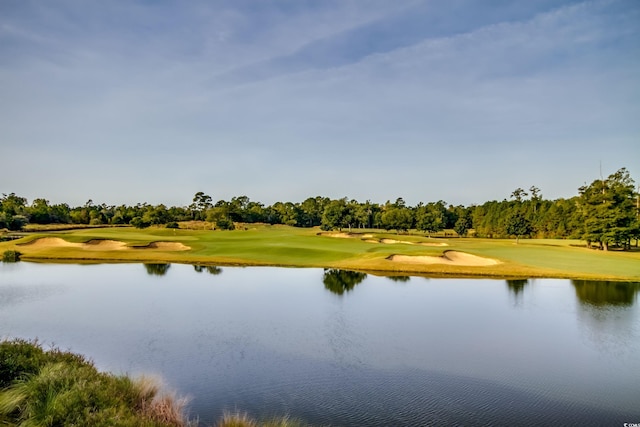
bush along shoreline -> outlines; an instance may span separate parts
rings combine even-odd
[[[189,420],[185,414],[186,400],[164,391],[160,380],[149,377],[132,378],[98,371],[92,362],[84,356],[55,348],[45,350],[38,342],[20,339],[0,340],[0,426],[79,426],[112,427],[194,427],[201,424],[196,420]],[[279,427],[300,427],[304,424],[286,417],[261,423],[242,413],[225,413],[214,426],[219,427],[256,427],[260,426]]]

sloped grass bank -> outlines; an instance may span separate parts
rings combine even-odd
[[[21,340],[12,340],[0,342],[0,425],[19,426],[114,426],[181,427],[189,425],[182,413],[182,402],[169,395],[161,395],[159,382],[146,378],[132,379],[128,377],[99,372],[90,361],[80,355],[55,349],[45,351],[38,343]]]

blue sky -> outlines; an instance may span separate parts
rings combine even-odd
[[[460,0],[444,1],[395,0],[167,1],[0,0],[0,192],[77,205],[89,199],[110,204],[146,202],[186,206],[196,191],[203,191],[217,200],[243,195],[268,204],[278,201],[301,201],[310,196],[344,197],[381,202],[403,196],[409,204],[439,200],[466,205],[507,198],[516,187],[538,186],[546,198],[572,197],[579,186],[598,178],[600,163],[605,176],[624,166],[640,182],[640,2],[633,0],[559,1]]]

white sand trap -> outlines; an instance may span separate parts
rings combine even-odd
[[[57,237],[44,237],[25,244],[25,246],[41,249],[64,248],[76,248],[84,250],[95,251],[129,250],[136,249],[153,249],[175,251],[189,250],[191,248],[179,242],[154,242],[146,246],[136,247],[127,246],[124,242],[113,240],[94,239],[84,243],[73,243]]]
[[[337,238],[349,238],[370,239],[374,236],[370,234],[366,234],[362,235],[358,233],[342,232],[322,232],[317,234],[317,235],[321,236]]]
[[[89,250],[101,251],[116,250],[122,250],[127,249],[127,245],[124,242],[112,240],[91,240],[83,244],[79,244],[82,249]]]
[[[454,251],[445,251],[442,256],[422,256],[400,255],[390,255],[387,259],[391,261],[412,264],[421,264],[425,265],[434,264],[440,264],[462,266],[490,266],[500,264],[500,261],[494,259],[482,257],[466,253]]]
[[[44,238],[40,238],[31,242],[23,244],[24,246],[28,246],[36,248],[47,248],[70,247],[81,247],[82,244],[78,243],[74,243],[68,242],[63,239],[55,237],[48,237]]]
[[[414,242],[398,240],[392,239],[384,238],[380,240],[380,243],[389,244],[406,244],[411,245],[432,246],[448,246],[448,244],[446,243],[441,243],[419,242]]]
[[[325,233],[319,233],[319,235],[327,237],[340,238],[353,238],[357,237],[357,235],[349,234],[351,233],[341,232],[327,232]]]
[[[161,250],[178,251],[182,251],[191,249],[190,247],[183,244],[179,242],[154,242],[146,246],[138,247],[138,249],[156,249]]]
[[[392,239],[384,238],[380,240],[381,243],[386,244],[414,244],[411,242],[403,241]]]

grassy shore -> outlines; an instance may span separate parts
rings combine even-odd
[[[203,223],[201,229],[131,228],[106,228],[27,233],[22,239],[0,243],[0,254],[6,250],[19,250],[23,260],[61,262],[169,262],[224,266],[229,265],[311,267],[351,269],[384,274],[419,274],[433,276],[512,277],[541,277],[633,281],[640,281],[640,251],[599,251],[585,248],[584,242],[572,240],[550,240],[521,239],[519,244],[507,239],[451,238],[429,238],[418,233],[410,234],[383,233],[378,230],[368,230],[351,233],[323,233],[317,228],[310,229],[252,224],[235,231],[212,231]],[[499,261],[496,265],[464,265],[452,262],[446,263],[398,262],[388,259],[393,255],[440,257],[447,251],[455,251]],[[116,249],[107,245],[82,246],[78,244],[106,241],[122,242],[127,246]],[[37,244],[43,237],[64,239],[60,241],[77,245]],[[154,247],[153,242],[180,243],[188,247],[178,250],[160,245]]]
[[[184,413],[186,400],[177,398],[173,394],[162,391],[162,383],[158,379],[147,377],[132,378],[98,371],[92,362],[84,356],[55,348],[46,350],[36,342],[15,339],[0,341],[0,426],[88,426],[121,427],[195,427],[200,424],[195,420],[189,420]],[[287,417],[274,418],[260,423],[244,413],[224,413],[214,427],[304,427],[303,423]]]

